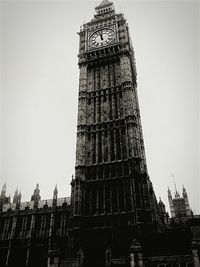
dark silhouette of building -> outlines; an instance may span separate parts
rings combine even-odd
[[[80,38],[79,59],[80,76],[79,91],[77,137],[75,176],[71,178],[71,198],[58,198],[58,190],[56,185],[53,194],[53,198],[49,200],[41,200],[39,184],[37,184],[30,201],[25,203],[21,202],[21,193],[16,190],[12,204],[6,194],[6,187],[4,184],[0,198],[0,266],[14,267],[48,267],[102,267],[106,266],[131,267],[143,266],[147,267],[166,266],[199,266],[199,219],[191,215],[174,213],[174,218],[170,219],[162,201],[157,202],[147,169],[137,93],[136,70],[134,52],[130,38],[128,26],[123,14],[116,14],[113,3],[107,0],[103,0],[95,9],[96,13],[91,21],[83,25],[79,33]],[[188,201],[185,189],[183,198]],[[186,210],[190,207],[185,204]]]

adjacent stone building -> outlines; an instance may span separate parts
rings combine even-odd
[[[184,216],[188,216],[191,215],[191,211],[192,212],[190,208],[189,203],[188,196],[185,188],[183,185],[182,194],[182,198],[176,188],[175,186],[175,190],[174,199],[172,196],[170,189],[168,189],[168,197],[170,209],[171,215],[173,217],[180,215]]]

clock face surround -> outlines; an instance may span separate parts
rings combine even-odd
[[[89,47],[92,48],[98,48],[111,44],[115,38],[115,31],[112,29],[108,28],[104,28],[96,31],[89,37]]]

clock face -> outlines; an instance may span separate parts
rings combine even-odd
[[[111,29],[107,28],[105,28],[97,31],[92,34],[89,39],[89,46],[93,48],[97,48],[108,45],[108,44],[112,43],[115,38],[115,31]]]

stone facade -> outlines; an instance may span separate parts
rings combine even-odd
[[[154,192],[148,175],[145,156],[144,145],[137,92],[136,71],[134,53],[130,38],[128,26],[123,14],[116,14],[113,3],[108,1],[103,1],[96,9],[96,14],[91,21],[83,25],[79,34],[80,38],[79,59],[80,76],[79,91],[77,137],[76,158],[75,177],[72,182],[72,229],[77,235],[77,249],[82,249],[87,265],[103,265],[106,260],[106,251],[110,251],[110,255],[117,260],[123,259],[129,261],[131,244],[133,239],[137,239],[141,232],[158,230],[161,224]]]
[[[41,200],[39,188],[38,184],[31,198],[31,201],[27,202],[21,202],[21,193],[19,193],[20,198],[15,196],[19,195],[16,190],[12,203],[5,201],[7,200],[6,193],[6,188],[4,185],[3,192],[0,196],[1,203],[5,203],[0,205],[0,266],[21,266],[19,267],[27,266],[40,267],[47,266],[48,256],[50,260],[53,254],[54,257],[62,254],[62,251],[67,249],[69,228],[69,224],[68,222],[70,215],[70,198],[57,198],[57,188],[54,189],[53,199],[45,200]],[[16,197],[18,201],[16,202]]]

